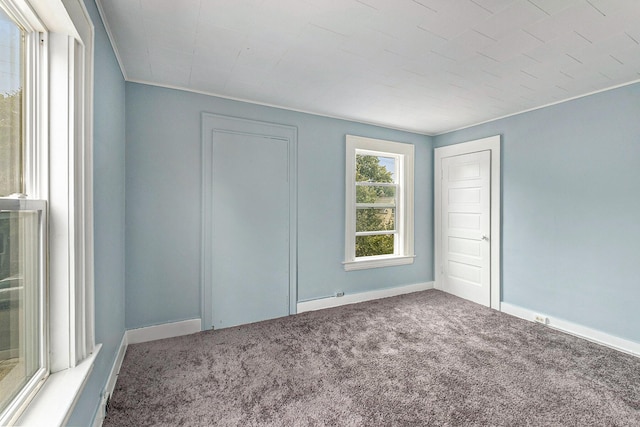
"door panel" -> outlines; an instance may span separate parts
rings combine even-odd
[[[443,257],[442,262],[443,290],[483,305],[490,306],[491,297],[490,288],[490,166],[491,156],[489,151],[442,158],[442,186],[441,190],[442,246]]]
[[[212,152],[212,304],[213,326],[217,329],[289,315],[290,228],[288,141],[268,136],[214,131]]]

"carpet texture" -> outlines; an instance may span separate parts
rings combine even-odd
[[[573,426],[640,426],[640,359],[551,329],[482,307],[436,290],[417,293],[220,330],[129,346],[104,426]]]

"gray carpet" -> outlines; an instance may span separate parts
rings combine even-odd
[[[129,346],[104,426],[499,426],[640,426],[640,359],[531,323],[474,304],[436,290],[314,312],[239,327]]]

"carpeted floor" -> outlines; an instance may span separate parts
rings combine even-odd
[[[436,290],[428,291],[314,312],[254,324],[129,346],[104,426],[558,426],[640,426],[640,359],[525,321],[474,304]]]

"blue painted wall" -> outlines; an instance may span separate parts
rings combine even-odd
[[[640,84],[633,85],[432,138],[373,126],[133,83],[125,84],[93,1],[85,0],[96,29],[95,63],[94,184],[96,279],[96,341],[104,344],[91,376],[71,418],[70,425],[90,425],[125,329],[200,317],[200,115],[203,111],[297,126],[299,134],[298,261],[298,300],[326,297],[338,291],[353,293],[433,280],[433,145],[441,146],[497,134],[503,135],[503,301],[640,342],[640,313],[635,306],[640,297],[640,283],[635,267],[640,249],[640,168]],[[344,273],[341,263],[344,255],[344,134],[352,134],[416,144],[415,250],[417,256],[415,265]]]
[[[426,136],[367,125],[239,102],[203,95],[133,83],[126,83],[126,189],[126,328],[134,328],[200,317],[201,125],[200,115],[202,111],[296,126],[298,130],[298,243],[298,300],[306,300],[330,296],[339,291],[353,293],[433,280],[432,141]],[[344,219],[345,133],[416,144],[415,205],[415,243],[416,261],[413,265],[352,272],[345,272],[341,263],[344,258]],[[242,265],[240,260],[237,268],[251,268]]]
[[[84,0],[95,27],[94,105],[94,218],[95,282],[95,324],[96,342],[103,344],[92,373],[69,421],[70,426],[90,426],[98,408],[101,393],[104,388],[125,330],[124,323],[124,241],[125,145],[125,87],[124,80],[93,0]]]
[[[640,247],[640,83],[616,89],[436,137],[435,146],[442,146],[498,134],[502,134],[503,226],[502,259],[503,301],[547,314],[640,343],[640,276],[638,272]]]

